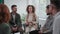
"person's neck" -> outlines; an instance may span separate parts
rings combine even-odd
[[[52,16],[55,16],[56,13],[53,13]]]
[[[32,14],[34,13],[30,13],[28,14]]]
[[[14,14],[16,14],[16,12],[11,12]]]
[[[54,10],[52,14],[53,15],[55,15],[57,12],[57,10]]]

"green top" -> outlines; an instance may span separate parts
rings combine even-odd
[[[0,34],[11,34],[10,28],[8,24],[4,23],[3,23],[1,24],[0,25]]]
[[[4,3],[3,2],[3,0],[0,0],[0,4]]]

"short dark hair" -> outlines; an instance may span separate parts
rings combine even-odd
[[[60,10],[60,0],[50,0],[51,4],[54,4],[58,10],[59,8]]]
[[[29,10],[28,12],[29,7],[32,7],[32,12],[35,13],[35,7],[32,5],[28,5],[26,11],[27,9],[27,13],[29,13]]]
[[[51,5],[47,5],[46,8],[49,9],[49,6]]]
[[[11,8],[16,7],[18,6],[16,5],[12,5]]]

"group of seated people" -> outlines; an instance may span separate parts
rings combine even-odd
[[[37,17],[35,13],[35,7],[32,5],[28,5],[26,10],[27,12],[26,21],[25,19],[25,24],[26,28],[25,26],[25,31],[22,29],[22,23],[20,14],[17,13],[17,5],[12,5],[11,8],[12,12],[10,14],[9,8],[4,4],[0,4],[0,34],[14,34],[18,32],[20,32],[20,34],[24,34],[24,31],[25,33],[26,34],[60,34],[60,1],[58,0],[51,0],[50,3],[51,1],[50,5],[47,5],[46,8],[46,13],[48,16],[46,20],[46,22],[44,26],[39,29],[38,28],[38,23],[37,25],[38,22]]]

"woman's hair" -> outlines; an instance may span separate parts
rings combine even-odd
[[[7,23],[9,21],[10,17],[10,13],[8,7],[4,4],[0,4],[0,23],[4,23],[2,22]]]
[[[32,7],[33,19],[35,22],[36,20],[35,8],[33,5],[28,5],[26,10],[27,10],[28,15],[27,16],[27,20],[29,16],[29,9],[28,11],[29,7]]]
[[[32,5],[28,5],[26,11],[27,9],[27,13],[29,13],[29,9],[28,11],[29,7],[32,7],[32,12],[35,13],[35,7]]]

